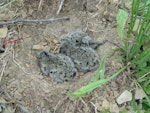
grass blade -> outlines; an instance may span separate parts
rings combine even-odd
[[[105,64],[106,58],[112,54],[116,49],[112,50],[106,53],[102,59],[100,63],[99,70],[98,68],[93,79],[92,78],[93,83],[94,81],[98,81],[100,79],[104,79],[105,77],[104,78],[105,68]]]
[[[117,20],[118,28],[117,27],[118,35],[121,37],[119,38],[123,38],[124,34],[123,31],[125,24],[127,20],[128,14],[126,11],[119,9],[117,16]]]
[[[137,105],[136,104],[136,103],[133,99],[131,105],[133,109],[135,112],[136,113],[140,113],[140,111]]]
[[[89,83],[88,85],[84,86],[78,90],[72,93],[73,94],[68,94],[68,96],[75,97],[76,98],[77,97],[81,97],[85,95],[85,94],[90,92],[94,89],[106,83],[115,77],[124,70],[127,68],[125,67],[122,68],[111,76],[111,77],[106,78],[108,79],[102,79],[95,82]]]

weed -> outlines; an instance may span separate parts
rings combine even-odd
[[[130,22],[126,35],[127,37],[124,36],[123,38],[119,35],[121,39],[134,40],[134,42],[132,41],[127,41],[123,40],[124,46],[122,49],[123,55],[123,60],[125,64],[126,65],[130,63],[130,65],[129,67],[131,72],[133,72],[133,74],[131,76],[139,87],[144,90],[144,91],[146,95],[146,101],[144,98],[142,106],[143,108],[146,106],[150,108],[150,75],[149,77],[150,73],[150,0],[146,0],[142,2],[141,0],[133,0],[132,4],[132,8]],[[139,111],[136,106],[135,102],[132,102],[132,106],[134,110],[134,111],[139,112]],[[121,11],[124,12],[124,13],[119,14],[119,16],[123,15],[124,17],[125,11]],[[120,29],[119,26],[118,29]],[[125,19],[127,18],[123,18]],[[123,20],[125,21],[127,20]],[[122,28],[121,30],[123,30]],[[135,27],[136,26],[138,27]]]
[[[105,63],[106,59],[112,52],[109,53],[105,55],[102,59],[100,64],[100,68],[96,71],[95,76],[92,83],[91,81],[88,85],[84,86],[80,89],[69,95],[75,97],[79,97],[83,96],[87,93],[91,92],[94,89],[110,81],[111,80],[127,68],[134,74],[130,75],[131,77],[141,89],[143,89],[146,95],[146,99],[143,99],[142,108],[147,111],[150,107],[150,57],[150,0],[144,0],[143,2],[140,0],[132,0],[132,4],[131,16],[127,15],[131,15],[126,12],[127,11],[121,10],[118,11],[117,19],[118,29],[118,34],[123,42],[123,48],[120,48],[121,51],[123,55],[122,58],[123,61],[125,66],[123,67],[115,73],[110,77],[109,78],[105,78]],[[124,26],[129,16],[130,18],[130,23],[129,25],[126,33],[124,33]],[[133,99],[132,104],[132,106],[134,110],[134,111],[139,112],[139,110],[137,106],[136,107],[136,103]],[[137,26],[136,28],[134,27]]]

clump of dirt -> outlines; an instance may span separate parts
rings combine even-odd
[[[67,94],[73,92],[78,89],[90,82],[95,72],[96,71],[89,72],[80,76],[75,80],[62,83],[58,84],[50,78],[42,75],[40,69],[38,65],[36,56],[39,51],[45,49],[49,50],[54,53],[57,53],[57,48],[59,44],[58,40],[60,36],[69,32],[79,29],[85,32],[89,35],[95,40],[100,41],[108,40],[121,46],[121,45],[117,38],[116,23],[115,16],[116,18],[117,5],[109,3],[110,2],[102,0],[100,1],[91,1],[83,0],[83,2],[76,0],[65,0],[63,4],[62,8],[59,14],[56,14],[59,8],[60,4],[60,0],[15,0],[17,1],[12,3],[12,7],[8,7],[3,12],[4,16],[2,18],[0,15],[1,20],[12,20],[20,18],[29,19],[46,19],[56,17],[69,16],[70,20],[66,20],[58,21],[47,23],[31,23],[11,25],[7,26],[8,28],[8,34],[12,34],[6,37],[4,41],[16,38],[22,38],[24,39],[8,44],[5,49],[5,52],[0,54],[1,79],[0,84],[0,101],[2,108],[19,113],[19,112],[34,113],[88,113],[99,112],[105,109],[103,103],[107,101],[110,106],[114,104],[118,107],[119,111],[130,110],[130,105],[123,105],[121,106],[116,105],[116,98],[120,95],[120,93],[126,89],[130,89],[131,88],[129,79],[127,78],[125,73],[120,74],[117,78],[88,94],[84,97],[79,99],[72,100]],[[116,57],[120,53],[116,53],[107,60],[107,65],[106,76],[109,76],[122,67],[123,63],[119,61],[116,61]],[[107,42],[107,43],[101,46],[97,50],[98,54],[100,58],[107,52],[111,49],[117,47],[111,43]]]

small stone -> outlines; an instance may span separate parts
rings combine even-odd
[[[2,27],[4,28],[0,28],[0,38],[5,38],[7,34],[8,30],[8,28],[6,27]]]
[[[59,41],[56,39],[54,39],[53,42],[55,44],[59,44]]]
[[[132,93],[126,90],[116,99],[118,100],[116,100],[118,104],[120,104],[124,103],[128,101],[131,101],[132,99]]]
[[[135,98],[136,100],[141,99],[143,99],[145,96],[145,94],[143,90],[141,89],[136,89],[135,94]]]
[[[110,107],[110,103],[106,100],[105,99],[102,103],[102,107],[105,109],[109,109]]]
[[[103,14],[103,15],[108,17],[109,15],[108,11],[105,11]]]
[[[83,72],[79,72],[79,76],[82,76],[86,73]]]
[[[106,22],[106,19],[104,18],[101,19],[103,20],[101,21]]]
[[[48,42],[41,42],[35,45],[33,45],[32,49],[35,50],[42,50],[46,47],[47,43]]]
[[[110,112],[113,113],[119,113],[119,108],[116,103],[114,104],[112,104],[110,108]]]
[[[35,50],[43,50],[45,47],[46,46],[40,45],[33,45],[32,49]]]

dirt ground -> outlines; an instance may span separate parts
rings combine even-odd
[[[59,17],[68,16],[71,20],[64,20],[52,22],[44,23],[31,23],[11,25],[7,26],[8,30],[7,36],[5,39],[1,39],[1,43],[8,40],[17,38],[18,37],[23,39],[7,45],[5,49],[5,52],[0,54],[0,67],[1,71],[0,92],[0,101],[1,105],[9,111],[8,113],[102,113],[106,106],[110,106],[110,109],[108,108],[111,112],[127,111],[131,110],[130,104],[117,105],[116,98],[125,90],[131,90],[131,83],[126,73],[121,73],[118,77],[114,79],[110,82],[96,89],[82,98],[77,99],[73,99],[67,96],[67,94],[75,91],[90,82],[94,75],[95,71],[84,74],[73,81],[70,81],[62,83],[57,83],[50,78],[43,76],[38,65],[36,55],[40,50],[46,49],[52,52],[57,52],[57,47],[60,43],[56,40],[62,35],[71,31],[79,29],[87,33],[93,38],[98,41],[110,40],[109,41],[97,49],[100,59],[101,59],[104,54],[111,49],[116,47],[115,45],[108,42],[113,42],[121,46],[117,33],[116,18],[116,13],[119,7],[124,7],[123,1],[121,2],[113,3],[113,0],[65,0],[59,14],[56,14],[59,8],[61,0],[17,0],[10,5],[4,8],[0,13],[1,22],[2,21],[14,20],[19,18],[30,19],[46,19],[54,17]],[[123,66],[122,62],[117,60],[117,57],[121,54],[116,53],[107,59],[106,66],[106,77],[111,75]]]

